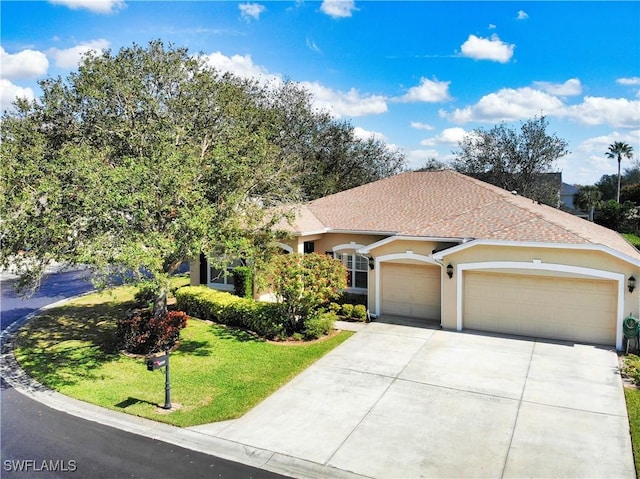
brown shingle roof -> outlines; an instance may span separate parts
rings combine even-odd
[[[299,228],[306,224],[313,224],[315,232],[320,223],[330,230],[365,231],[392,233],[403,235],[448,238],[466,238],[514,241],[604,245],[628,256],[640,258],[638,251],[616,232],[548,206],[537,204],[531,200],[453,171],[445,170],[429,172],[408,172],[312,201],[301,212],[293,229],[304,234],[306,228]]]

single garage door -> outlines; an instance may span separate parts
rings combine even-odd
[[[440,289],[441,285],[440,274],[440,266],[388,263],[383,263],[381,274],[381,314],[439,320],[440,318]]]
[[[612,281],[527,275],[512,275],[470,271],[464,273],[463,327],[473,329],[546,338],[612,345],[616,344],[617,283]]]

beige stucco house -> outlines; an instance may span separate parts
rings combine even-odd
[[[291,227],[292,240],[280,247],[291,252],[332,254],[342,260],[349,270],[349,292],[367,294],[371,316],[392,315],[440,322],[443,328],[457,330],[470,329],[623,347],[622,321],[628,315],[640,316],[640,287],[631,291],[634,278],[640,279],[640,253],[616,232],[461,174],[445,171],[405,173],[313,201],[301,207]],[[228,288],[223,277],[209,283],[210,275],[205,267],[196,263],[192,264],[192,283],[208,283],[213,287]]]

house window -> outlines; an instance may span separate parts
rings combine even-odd
[[[238,266],[242,264],[240,260],[236,260],[227,265],[225,269],[215,268],[217,267],[210,266],[209,270],[210,272],[210,278],[209,282],[214,288],[221,289],[230,290],[234,289],[234,284],[233,269]]]
[[[313,241],[305,241],[303,245],[303,248],[304,254],[309,254],[314,253],[315,250]]]
[[[339,253],[335,253],[335,257],[341,261],[345,266],[347,270],[347,288],[367,289],[368,285],[368,259],[361,255],[357,254]]]

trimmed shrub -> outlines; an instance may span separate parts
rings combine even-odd
[[[123,349],[130,353],[141,354],[148,354],[163,351],[174,346],[179,338],[180,332],[187,324],[188,315],[181,311],[169,311],[163,318],[156,318],[149,310],[133,310],[124,318],[118,321],[116,331],[117,337]]]
[[[352,317],[361,321],[365,321],[367,318],[367,307],[361,304],[358,304],[353,307]]]
[[[342,305],[342,315],[346,318],[351,318],[353,314],[354,306],[353,304],[347,303]]]
[[[340,295],[335,301],[339,304],[358,304],[367,305],[367,295],[365,294],[352,293],[343,291]]]
[[[333,329],[336,318],[335,313],[324,313],[316,318],[308,319],[305,324],[304,338],[310,340],[319,338],[330,333]]]
[[[339,304],[334,302],[331,302],[329,305],[329,311],[337,315],[338,314],[339,314],[342,308],[343,307]]]
[[[267,338],[274,338],[282,335],[284,330],[284,322],[279,305],[275,303],[260,302],[236,296],[229,293],[214,290],[205,286],[190,286],[181,288],[176,292],[177,308],[186,312],[191,316],[206,320],[210,320],[218,323],[247,329]]]
[[[249,299],[253,299],[253,270],[247,266],[237,266],[233,271],[235,294],[240,297]]]

